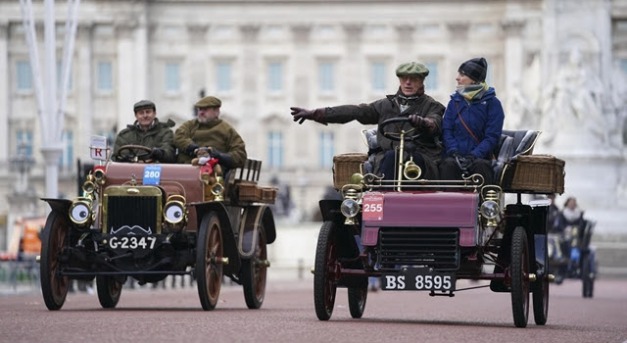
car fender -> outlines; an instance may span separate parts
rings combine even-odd
[[[239,230],[239,238],[238,247],[240,255],[244,258],[249,258],[254,254],[258,236],[257,232],[261,226],[264,230],[266,237],[266,243],[269,244],[273,242],[276,238],[276,230],[274,220],[271,209],[265,205],[260,206],[249,206],[245,208]]]
[[[241,260],[238,251],[233,229],[231,227],[231,222],[230,222],[226,207],[220,202],[205,202],[201,203],[197,203],[189,204],[195,208],[197,215],[197,220],[196,227],[199,228],[204,215],[212,211],[216,212],[220,221],[220,226],[222,234],[225,254],[229,259],[228,269],[239,270],[241,264]]]
[[[59,214],[67,217],[69,209],[73,201],[66,199],[65,199],[43,198],[41,200],[45,201],[50,207],[53,212],[55,212],[59,213]]]

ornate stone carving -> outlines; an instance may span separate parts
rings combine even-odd
[[[296,24],[298,25],[293,25],[290,27],[291,29],[294,42],[299,43],[305,43],[309,41],[312,28],[312,26],[308,24]]]
[[[208,30],[209,26],[208,24],[189,24],[188,23],[187,28],[189,39],[192,43],[199,43],[204,42],[206,34]]]
[[[242,35],[242,38],[244,42],[253,42],[257,40],[260,31],[261,25],[257,24],[248,24],[246,25],[241,25],[239,28]]]
[[[410,24],[400,24],[395,26],[395,27],[398,37],[399,40],[405,42],[413,41],[413,35],[415,31],[416,27],[416,25]]]
[[[501,22],[501,26],[503,30],[507,36],[520,36],[525,27],[525,21],[520,19],[506,19]]]

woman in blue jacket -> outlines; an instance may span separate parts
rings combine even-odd
[[[442,126],[443,151],[444,155],[439,167],[441,179],[448,180],[461,179],[462,175],[481,174],[484,178],[484,184],[494,184],[494,178],[492,166],[493,153],[499,142],[501,136],[504,118],[504,111],[493,87],[489,87],[485,81],[487,72],[487,62],[483,57],[469,60],[461,64],[458,71],[456,92],[452,94],[444,115]]]

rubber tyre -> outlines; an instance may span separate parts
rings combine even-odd
[[[96,282],[98,299],[100,303],[103,308],[115,308],[120,298],[122,291],[123,283],[116,280],[116,278],[112,276],[96,276]]]
[[[203,309],[207,311],[215,309],[220,293],[223,274],[223,269],[222,260],[224,256],[222,234],[218,215],[214,212],[209,212],[203,216],[199,230],[197,243],[195,272],[199,297]]]
[[[542,281],[536,281],[540,283],[532,293],[533,304],[534,320],[536,325],[545,325],[547,321],[548,317],[549,295],[549,282],[545,276]]]
[[[529,256],[526,231],[521,227],[517,227],[514,231],[512,236],[510,274],[511,272],[511,297],[514,322],[516,327],[526,327],[528,321],[529,305],[529,298],[530,286],[528,277],[529,271]]]
[[[67,218],[52,211],[48,216],[45,226],[42,232],[41,239],[42,244],[40,260],[40,280],[42,293],[46,307],[50,310],[57,310],[61,309],[64,303],[69,289],[70,281],[68,277],[59,275],[61,267],[59,257],[64,247],[69,228]]]
[[[258,309],[262,306],[265,296],[267,276],[267,266],[265,263],[267,260],[267,247],[264,226],[259,226],[257,233],[257,240],[254,255],[249,259],[242,260],[242,282],[246,304],[249,309]]]
[[[594,280],[591,275],[592,269],[592,265],[593,263],[589,254],[585,256],[584,262],[582,268],[582,296],[585,298],[592,298],[594,289]]]
[[[337,281],[339,278],[340,266],[337,257],[337,243],[335,239],[335,223],[328,221],[323,223],[318,237],[315,260],[314,279],[314,302],[316,314],[319,320],[329,320],[332,314],[335,301],[337,286]]]
[[[364,312],[366,306],[366,302],[368,293],[368,287],[364,288],[348,288],[348,300],[351,317],[356,319],[361,318]]]

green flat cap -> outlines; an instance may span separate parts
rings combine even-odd
[[[400,76],[404,76],[415,75],[425,78],[429,74],[429,70],[424,64],[416,62],[407,62],[409,63],[404,63],[398,66],[396,70],[396,75],[400,77]]]
[[[212,107],[220,107],[221,105],[221,100],[213,96],[208,96],[199,100],[194,106],[199,108]]]
[[[134,112],[136,112],[143,109],[151,108],[155,111],[156,111],[156,107],[154,103],[152,101],[148,100],[142,100],[134,104],[133,109],[134,107]]]

